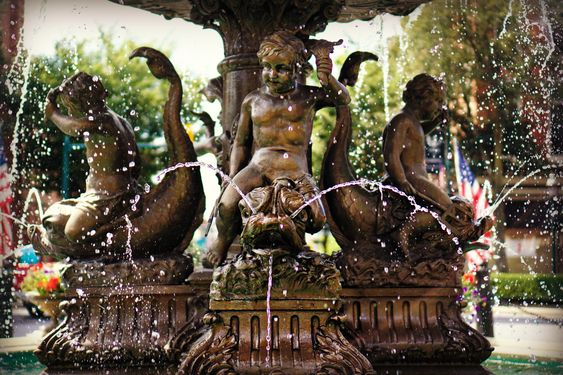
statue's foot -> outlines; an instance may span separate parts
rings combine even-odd
[[[203,267],[208,268],[213,268],[218,266],[224,262],[226,258],[227,252],[221,252],[210,248],[207,253],[202,258],[202,263]]]

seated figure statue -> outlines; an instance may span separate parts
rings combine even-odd
[[[401,190],[430,204],[432,209],[441,213],[441,223],[429,212],[418,211],[406,217],[395,233],[403,253],[413,261],[424,257],[413,250],[423,246],[427,249],[434,248],[438,251],[442,243],[449,247],[456,242],[461,243],[476,240],[492,227],[492,219],[487,217],[477,223],[473,222],[475,213],[470,203],[458,197],[451,198],[430,180],[426,171],[425,142],[425,135],[431,132],[438,125],[446,122],[446,111],[443,105],[445,97],[441,82],[428,74],[419,74],[409,81],[403,94],[405,105],[401,112],[392,118],[385,128],[383,135],[383,150],[385,165],[389,180]],[[426,245],[420,241],[423,234],[427,238]],[[450,232],[444,231],[439,224],[445,225]],[[430,233],[436,233],[434,240]]]
[[[269,185],[276,181],[293,181],[297,190],[306,198],[312,197],[318,190],[311,176],[307,155],[310,145],[313,121],[316,110],[328,106],[348,105],[350,99],[346,88],[331,75],[332,64],[329,55],[335,43],[328,42],[323,40],[313,41],[309,49],[316,57],[318,76],[323,87],[307,86],[299,83],[299,76],[304,70],[307,64],[307,57],[304,43],[289,31],[279,31],[267,37],[260,45],[258,56],[262,69],[263,85],[247,95],[243,101],[230,161],[230,176],[244,195],[255,189]],[[236,236],[241,233],[241,220],[238,204],[241,197],[234,187],[226,185],[218,204],[216,218],[217,236],[210,241],[207,259],[216,266],[224,261],[229,247]],[[320,201],[315,201],[309,209],[310,213],[308,220],[313,224],[307,227],[313,231],[319,230],[325,222],[325,215]]]
[[[66,80],[58,87],[51,90],[47,97],[45,108],[45,119],[51,121],[65,134],[83,139],[89,168],[85,192],[75,199],[66,199],[53,205],[47,210],[43,219],[43,226],[38,229],[49,231],[51,241],[56,242],[56,234],[65,238],[59,238],[60,242],[79,243],[94,235],[97,229],[108,223],[128,207],[132,196],[137,190],[137,181],[140,171],[140,158],[132,126],[106,106],[105,100],[107,93],[98,77],[79,72]],[[57,97],[68,110],[69,115],[63,115],[57,105]]]

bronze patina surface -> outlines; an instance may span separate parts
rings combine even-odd
[[[302,40],[289,31],[279,31],[265,38],[259,47],[258,55],[262,69],[263,85],[247,95],[243,101],[230,158],[230,176],[240,192],[230,183],[224,186],[216,212],[217,235],[208,242],[208,260],[216,266],[225,259],[228,248],[237,234],[241,233],[241,221],[238,204],[241,199],[240,191],[245,195],[258,188],[273,184],[278,190],[282,188],[282,179],[293,181],[305,198],[313,197],[317,191],[314,181],[311,177],[308,156],[315,110],[329,106],[347,105],[350,100],[347,89],[331,75],[332,63],[329,56],[335,44],[322,40],[308,42],[308,49]],[[307,61],[311,53],[316,57],[317,73],[323,87],[303,85],[299,80],[311,69]],[[317,201],[309,209],[309,232],[319,231],[324,223],[324,211]]]
[[[331,229],[342,249],[336,260],[342,273],[344,289],[341,294],[346,318],[346,334],[369,359],[374,367],[387,363],[437,363],[478,364],[486,359],[492,351],[490,344],[481,334],[471,328],[461,319],[458,299],[463,263],[463,250],[491,227],[493,221],[487,217],[475,223],[471,204],[457,197],[450,198],[430,182],[426,173],[426,162],[424,152],[424,134],[443,121],[444,113],[440,108],[444,99],[439,81],[423,73],[410,81],[403,96],[406,104],[403,110],[389,122],[384,132],[384,157],[388,177],[382,182],[390,184],[390,188],[376,188],[372,191],[362,186],[350,186],[327,194],[324,200]],[[320,186],[324,188],[355,180],[347,155],[351,139],[351,120],[348,108],[338,107],[337,124],[332,134],[325,156]]]

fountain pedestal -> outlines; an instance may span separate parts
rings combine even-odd
[[[47,364],[50,374],[54,370],[87,370],[121,368],[128,365],[164,368],[170,367],[176,360],[167,351],[167,343],[182,328],[191,324],[201,326],[201,318],[207,310],[209,281],[205,284],[197,274],[193,274],[196,281],[192,284],[182,285],[192,268],[191,258],[179,258],[139,262],[134,265],[130,263],[103,264],[90,262],[75,264],[63,275],[70,284],[62,306],[67,316],[63,323],[46,335],[35,353],[42,363]]]
[[[343,276],[344,286],[341,292],[346,337],[367,357],[376,370],[391,369],[416,374],[450,373],[453,369],[470,373],[486,373],[479,364],[491,355],[493,348],[484,336],[464,322],[460,314],[461,275],[463,268],[463,257],[457,254],[447,258],[430,259],[416,263],[382,260],[360,251],[349,251],[338,255],[336,261]]]
[[[338,294],[340,290],[339,274],[334,263],[319,254],[303,253],[296,256],[277,250],[258,252],[244,252],[229,263],[215,270],[210,296],[210,313],[203,318],[208,327],[197,341],[191,341],[181,363],[179,373],[193,375],[210,374],[371,374],[372,368],[368,361],[341,333],[341,317],[337,313],[340,307]]]

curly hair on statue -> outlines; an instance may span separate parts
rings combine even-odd
[[[430,93],[437,100],[444,96],[443,82],[425,73],[423,73],[416,76],[408,82],[402,96],[403,101],[407,103],[420,100],[420,99],[429,95]]]
[[[292,32],[285,30],[281,30],[268,35],[261,43],[256,56],[261,60],[265,57],[275,54],[289,53],[294,63],[299,71],[307,76],[311,72],[312,68],[310,64],[307,62],[309,55],[307,54],[307,50],[303,41]]]
[[[68,108],[83,111],[93,108],[98,108],[105,105],[105,100],[108,94],[101,81],[98,76],[92,76],[83,72],[79,72],[63,82],[60,95],[64,105]]]

